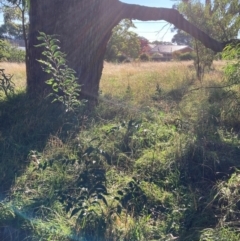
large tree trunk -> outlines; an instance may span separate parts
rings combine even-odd
[[[118,24],[121,19],[111,7],[114,5],[112,0],[37,0],[31,1],[30,16],[29,56],[28,63],[28,80],[27,84],[29,93],[35,95],[44,92],[47,87],[44,83],[47,77],[36,60],[42,58],[41,53],[42,49],[33,47],[39,43],[36,38],[39,34],[39,31],[49,34],[56,34],[61,43],[60,44],[62,51],[66,53],[69,67],[73,68],[76,72],[79,82],[82,86],[82,93],[84,98],[96,99],[98,94],[100,80],[103,67],[103,61],[104,55],[108,41],[111,35],[111,31],[114,26]]]
[[[188,22],[177,10],[162,8],[153,8],[136,5],[122,3],[117,0],[31,0],[30,9],[29,52],[27,63],[28,81],[27,79],[28,93],[36,95],[44,93],[47,87],[45,84],[47,77],[36,60],[42,58],[41,49],[33,47],[38,44],[37,37],[39,31],[49,34],[56,34],[60,40],[62,51],[66,53],[69,66],[76,71],[79,82],[82,86],[82,97],[89,99],[96,99],[98,95],[99,85],[103,67],[104,55],[109,38],[110,40],[112,28],[118,24],[120,20],[126,18],[144,20],[165,20],[173,24],[178,28],[183,30],[202,42],[207,47],[217,52],[221,51],[225,45],[215,40]]]

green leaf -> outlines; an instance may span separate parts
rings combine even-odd
[[[61,52],[61,51],[57,51],[52,55],[55,57],[61,57],[65,55]]]
[[[37,40],[42,41],[46,40],[45,39],[43,36],[39,36],[38,38],[37,36]]]
[[[50,49],[53,53],[54,52],[58,49],[60,49],[59,46],[55,45],[53,45],[53,47],[52,45]]]
[[[48,45],[45,43],[40,43],[42,44],[34,45],[34,47],[43,47]]]
[[[50,79],[44,82],[47,83],[45,84],[52,85],[54,81],[54,80],[52,77],[51,79]]]
[[[55,44],[56,43],[61,42],[57,39],[54,38],[50,40],[50,44],[51,46]],[[53,37],[52,35],[51,37]]]
[[[101,206],[99,202],[96,200],[92,202],[91,205],[96,205]]]
[[[56,83],[55,82],[52,86],[52,88],[54,92],[58,92],[59,88],[58,89],[58,84]]]

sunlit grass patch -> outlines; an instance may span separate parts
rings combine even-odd
[[[103,75],[100,88],[103,92],[103,94],[109,95],[109,94],[120,97],[125,95],[129,87],[131,91],[134,103],[148,104],[149,103],[156,90],[156,86],[159,85],[162,89],[166,90],[171,90],[176,88],[176,83],[181,86],[181,82],[185,81],[186,77],[188,78],[192,75],[188,67],[191,63],[165,62],[150,62],[146,63],[140,63],[137,65],[133,63],[117,64],[105,63]]]
[[[26,87],[26,70],[25,63],[15,63],[1,62],[0,64],[0,68],[3,69],[5,69],[5,73],[8,74],[13,75],[12,81],[13,80],[14,81],[16,90],[24,90]]]

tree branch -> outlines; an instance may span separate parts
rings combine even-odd
[[[121,10],[121,15],[122,19],[128,18],[129,19],[135,19],[144,21],[155,20],[164,20],[176,26],[175,27],[184,31],[203,43],[205,47],[209,48],[216,52],[221,52],[227,44],[231,43],[233,41],[224,42],[220,42],[212,38],[207,34],[201,30],[184,18],[182,14],[179,13],[176,9],[162,8],[158,8],[142,6],[133,4],[129,4],[118,2],[119,6],[118,9]],[[232,40],[235,41],[237,40]]]

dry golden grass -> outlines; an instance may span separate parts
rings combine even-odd
[[[105,63],[104,68],[102,79],[100,84],[100,88],[104,94],[111,94],[115,96],[122,96],[126,91],[128,86],[130,86],[133,96],[134,100],[137,102],[147,101],[153,95],[156,90],[157,83],[163,89],[174,89],[178,86],[181,85],[184,80],[192,77],[192,72],[190,66],[193,64],[190,62],[150,62],[146,63],[131,63],[119,64]]]
[[[130,86],[132,93],[134,102],[138,104],[149,104],[152,100],[153,95],[156,93],[156,86],[158,85],[164,92],[185,91],[191,84],[193,88],[198,88],[201,84],[197,79],[192,61],[186,61],[184,62],[157,62],[135,63],[127,63],[121,64],[105,63],[102,77],[100,85],[100,89],[104,94],[121,97],[125,94],[128,86]],[[206,73],[202,85],[207,86],[211,85],[212,81],[215,83],[222,80],[222,69],[225,63],[221,61],[216,61],[214,64],[214,70]]]
[[[119,64],[109,63],[105,62],[100,86],[101,91],[105,94],[119,97],[124,96],[129,85],[132,92],[133,98],[136,103],[148,102],[155,93],[157,84],[159,84],[160,88],[166,91],[169,91],[177,89],[189,83],[189,81],[196,79],[192,61],[187,61],[183,62],[145,62],[147,63],[138,62]],[[24,63],[12,63],[0,62],[0,69],[5,69],[5,73],[12,74],[17,89],[24,89],[26,86],[26,72]],[[225,62],[220,61],[213,63],[216,70],[206,74],[204,80],[205,85],[209,84],[213,80],[221,80],[222,76],[221,70],[225,63]]]
[[[13,75],[12,81],[13,80],[16,86],[16,89],[21,89],[21,90],[26,88],[26,74],[25,63],[16,63],[0,62],[0,67],[1,69],[5,69],[5,73]]]

